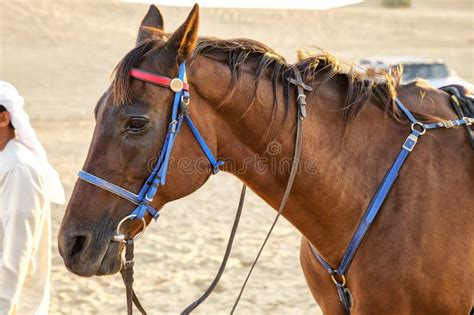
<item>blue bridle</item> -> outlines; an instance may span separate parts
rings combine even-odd
[[[189,116],[187,109],[190,99],[190,95],[186,79],[186,68],[185,61],[179,65],[178,78],[171,79],[138,69],[133,69],[130,76],[140,80],[160,86],[168,87],[174,92],[174,96],[171,115],[171,122],[169,123],[167,133],[157,162],[153,170],[138,193],[138,195],[85,171],[81,170],[78,174],[79,178],[91,184],[108,191],[138,206],[130,213],[129,217],[135,219],[142,219],[147,211],[155,220],[159,217],[159,213],[151,204],[160,186],[164,186],[166,182],[166,177],[170,156],[174,145],[175,139],[180,130],[183,120],[187,123],[190,129],[208,160],[212,168],[212,173],[216,174],[224,163],[223,161],[217,160]]]

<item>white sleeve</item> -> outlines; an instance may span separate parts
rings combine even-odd
[[[4,231],[3,240],[3,253],[2,262],[0,265],[0,314],[14,314],[17,303],[27,274],[33,248],[34,248],[36,231],[40,225],[41,215],[45,201],[42,189],[42,184],[38,174],[26,166],[19,165],[5,175],[3,185],[5,189],[2,195],[2,208],[1,223]]]

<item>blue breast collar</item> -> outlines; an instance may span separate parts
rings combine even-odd
[[[363,239],[378,213],[390,190],[397,178],[400,170],[409,154],[411,153],[417,143],[419,137],[426,133],[427,130],[439,128],[450,128],[454,126],[469,125],[473,124],[473,118],[465,117],[461,119],[451,120],[435,123],[425,124],[417,120],[411,112],[401,102],[398,98],[395,100],[398,107],[411,122],[411,133],[405,140],[399,153],[391,167],[380,184],[375,194],[361,220],[358,227],[345,252],[338,267],[334,268],[318,253],[315,247],[311,244],[311,249],[314,255],[320,263],[327,271],[330,275],[332,280],[336,286],[340,300],[346,314],[350,314],[350,309],[353,303],[353,298],[349,290],[346,286],[346,279],[345,275],[351,263],[353,258],[360,246]]]
[[[128,215],[132,218],[137,219],[142,219],[147,211],[155,220],[159,217],[159,213],[151,204],[158,190],[159,186],[164,186],[166,182],[166,175],[169,163],[169,159],[173,148],[175,139],[180,130],[183,120],[187,123],[191,131],[211,165],[213,174],[216,174],[224,163],[223,161],[217,160],[196,127],[189,116],[187,110],[190,99],[189,91],[182,88],[183,84],[181,84],[181,88],[174,89],[174,96],[171,117],[164,143],[161,150],[158,160],[153,170],[138,193],[138,195],[87,172],[81,169],[78,174],[79,178],[91,184],[108,191],[138,206]],[[182,83],[186,83],[186,67],[184,61],[179,67],[178,78]],[[155,77],[159,79],[165,78],[158,75],[147,73],[148,77]],[[175,82],[175,79],[168,81]],[[152,82],[151,80],[146,82]]]

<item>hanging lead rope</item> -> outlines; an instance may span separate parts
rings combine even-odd
[[[234,239],[236,234],[242,211],[244,203],[246,190],[246,186],[244,184],[242,187],[240,199],[237,211],[235,217],[231,232],[229,237],[226,250],[220,267],[213,281],[207,290],[203,293],[201,297],[192,303],[185,309],[181,313],[181,315],[186,315],[191,313],[195,309],[203,302],[207,299],[208,296],[212,293],[219,281],[225,269],[228,259],[230,255],[233,244]]]

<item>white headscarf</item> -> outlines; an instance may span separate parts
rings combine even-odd
[[[4,81],[0,81],[0,104],[4,106],[9,113],[11,118],[11,122],[14,127],[16,132],[17,140],[30,149],[38,159],[43,169],[45,176],[46,185],[51,202],[58,204],[65,204],[64,190],[58,174],[48,161],[46,153],[30,123],[28,114],[23,109],[24,103],[24,99],[18,92],[14,86],[9,83]]]

